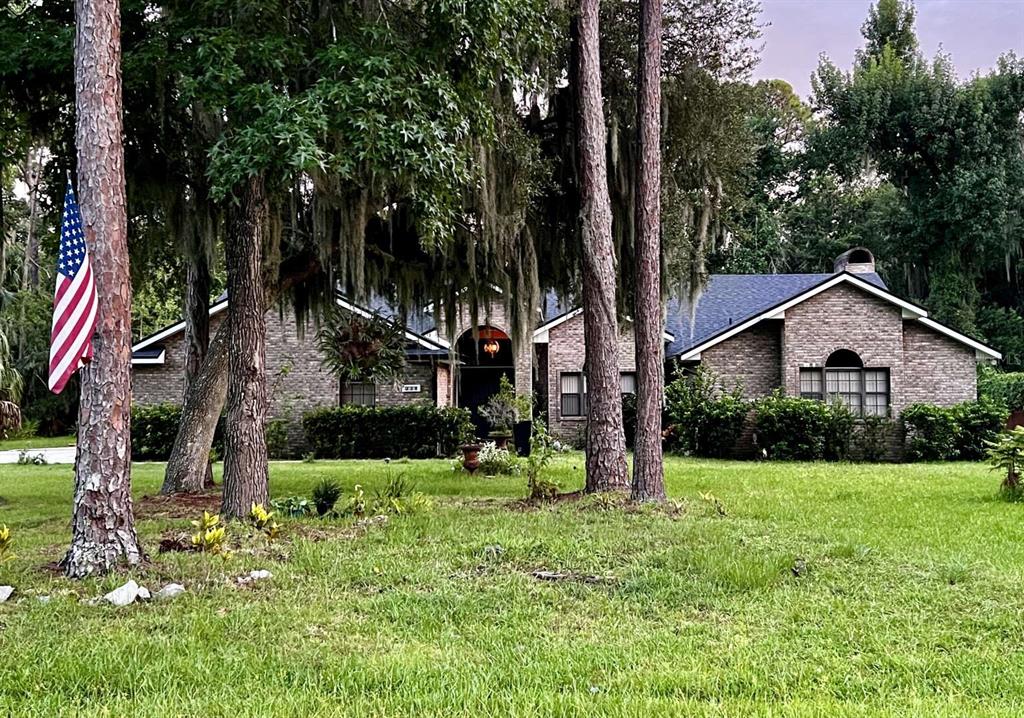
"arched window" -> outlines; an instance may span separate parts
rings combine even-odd
[[[841,400],[855,416],[888,416],[890,403],[890,377],[888,368],[865,368],[862,360],[856,352],[846,349],[839,349],[830,354],[825,363],[825,368],[809,367],[800,369],[800,388],[802,397],[820,400]]]

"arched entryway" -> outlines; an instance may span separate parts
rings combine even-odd
[[[483,406],[499,389],[501,377],[506,375],[511,383],[515,383],[514,357],[511,340],[505,332],[495,327],[485,325],[478,327],[475,334],[471,328],[461,335],[456,346],[459,362],[457,397],[459,406],[470,410],[478,438],[485,438],[490,429],[488,423],[479,413],[479,407]]]

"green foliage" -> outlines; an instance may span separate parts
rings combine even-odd
[[[270,503],[273,508],[284,515],[294,518],[300,518],[308,515],[313,512],[313,506],[309,499],[304,496],[288,496],[284,497],[272,499]]]
[[[293,454],[287,430],[287,422],[283,419],[272,419],[266,423],[265,434],[268,457],[271,459],[282,459],[291,458]]]
[[[987,444],[1005,428],[1007,413],[1002,406],[989,400],[965,402],[951,407],[943,407],[926,404],[913,404],[904,409],[901,416],[904,426],[906,451],[908,460],[949,460],[953,459],[976,460],[984,457]]]
[[[829,403],[802,398],[786,397],[778,391],[772,395],[755,402],[755,443],[770,459],[833,460],[846,458],[854,419],[848,409],[839,402]]]
[[[532,426],[532,431],[530,439],[530,453],[526,460],[526,469],[528,484],[528,500],[540,502],[552,501],[556,498],[560,490],[560,486],[557,480],[547,475],[547,470],[555,453],[554,443],[543,421],[535,420]]]
[[[406,476],[405,472],[394,473],[387,461],[386,480],[383,486],[377,490],[373,504],[373,513],[398,515],[413,514],[428,511],[433,508],[434,503],[432,498],[415,490],[415,484]]]
[[[335,480],[325,478],[318,482],[314,488],[312,494],[312,499],[316,509],[317,514],[322,517],[333,511],[336,504],[343,492],[341,485]]]
[[[1005,429],[1008,413],[1004,406],[987,400],[979,400],[960,403],[952,408],[953,414],[958,426],[956,445],[956,457],[962,460],[982,460],[986,455],[986,446],[992,441]]]
[[[1018,371],[1024,370],[1024,316],[1020,313],[1024,308],[1024,297],[1017,296],[1021,306],[1020,310],[1014,308],[988,305],[981,306],[977,313],[977,324],[979,331],[988,343],[1003,354],[1001,366]]]
[[[911,460],[947,460],[955,457],[960,430],[955,414],[951,408],[922,404],[914,404],[909,406],[901,413],[906,439],[907,458]]]
[[[382,458],[393,457],[425,458],[454,455],[473,431],[468,410],[457,408],[439,408],[427,405],[416,405],[393,407],[363,407],[349,406],[317,409],[304,415],[302,423],[308,441],[319,458]]]
[[[1024,467],[1024,427],[1016,427],[1013,431],[1005,432],[987,443],[987,455],[989,462],[994,469],[1004,472],[1004,478],[1002,485],[1004,496],[1011,500],[1021,500],[1024,496],[1024,487],[1020,484],[1021,472]]]
[[[749,402],[743,400],[741,387],[736,387],[731,391],[726,391],[721,388],[714,373],[707,368],[699,367],[693,374],[681,375],[668,384],[665,395],[666,411],[671,427],[672,449],[688,455],[711,457],[723,457],[731,454],[742,431],[751,407]]]
[[[530,420],[532,403],[529,395],[518,395],[513,385],[506,375],[501,375],[499,382],[499,390],[489,398],[487,402],[479,409],[479,413],[489,422],[494,432],[509,432],[517,422]]]
[[[165,461],[170,456],[180,423],[181,406],[172,402],[152,405],[132,405],[132,454],[135,461]],[[223,441],[223,417],[217,424],[214,440],[213,451],[218,456],[222,455]]]
[[[978,385],[979,397],[1006,407],[1012,411],[1024,411],[1024,372],[1002,372],[990,367],[983,367],[979,370]]]
[[[375,314],[367,318],[348,311],[332,303],[324,311],[321,326],[316,335],[316,342],[324,363],[332,375],[343,381],[365,381],[379,383],[391,382],[399,377],[405,365],[405,339],[403,326],[400,321],[390,320]]]
[[[264,535],[269,544],[278,538],[280,533],[280,526],[272,518],[274,512],[268,512],[262,504],[252,503],[248,519],[251,526]]]

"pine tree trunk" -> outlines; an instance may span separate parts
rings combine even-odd
[[[665,499],[661,429],[661,418],[664,389],[663,313],[661,303],[660,262],[660,186],[661,178],[660,123],[661,93],[660,89],[662,0],[640,0],[640,14],[638,72],[638,156],[636,206],[636,251],[635,344],[637,379],[637,416],[632,497],[636,501],[660,501]]]
[[[143,559],[135,528],[131,492],[130,410],[131,406],[131,289],[128,260],[122,132],[119,0],[77,0],[75,60],[79,194],[84,228],[97,290],[97,316],[93,361],[81,371],[81,389],[70,549],[62,563],[67,577],[76,578],[107,572],[120,563],[137,564]]]
[[[241,189],[239,205],[231,209],[226,246],[227,283],[230,304],[228,322],[228,379],[222,514],[229,518],[247,516],[252,503],[268,504],[268,460],[265,435],[267,404],[265,361],[265,292],[262,265],[264,235],[268,216],[268,204],[262,175],[247,180]]]
[[[599,51],[599,0],[581,0],[576,74],[578,101],[578,134],[583,255],[583,301],[588,409],[586,448],[586,491],[627,490],[629,486],[623,426],[618,354],[619,335],[616,312],[616,284],[611,211],[608,187],[605,149],[606,139],[602,102]]]
[[[183,406],[189,393],[190,385],[196,381],[209,348],[210,337],[209,302],[211,279],[207,254],[204,246],[192,246],[187,251],[187,271],[184,306],[185,310],[185,332],[184,385]],[[208,487],[213,485],[212,462],[207,458],[202,485]],[[194,244],[200,244],[196,235]]]
[[[201,493],[205,487],[210,464],[209,457],[218,420],[223,409],[226,398],[228,378],[228,332],[229,322],[225,321],[220,326],[210,346],[205,359],[199,370],[188,383],[183,400],[181,420],[173,448],[167,464],[160,494],[189,493]]]

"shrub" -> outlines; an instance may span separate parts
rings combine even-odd
[[[290,448],[290,443],[287,430],[287,422],[282,419],[274,419],[266,422],[265,435],[268,457],[271,459],[280,459],[291,458],[292,454]]]
[[[198,530],[191,538],[191,543],[196,550],[205,553],[218,554],[226,556],[230,553],[225,550],[225,541],[226,537],[225,528],[220,525],[220,516],[204,511],[202,517],[198,520],[192,521],[192,526]]]
[[[342,488],[336,481],[329,479],[322,479],[314,488],[312,495],[312,499],[318,515],[323,516],[327,514],[333,510],[342,493]]]
[[[429,458],[454,455],[462,443],[472,436],[472,425],[468,410],[457,408],[439,408],[427,405],[411,405],[396,407],[372,407],[350,406],[317,409],[304,415],[302,424],[308,441],[318,458],[383,458],[395,456],[406,456],[410,458]]]
[[[519,473],[519,461],[515,454],[507,449],[498,448],[494,442],[487,442],[482,445],[479,453],[480,469],[485,475],[510,475]]]
[[[959,428],[956,444],[956,453],[959,458],[966,460],[980,460],[986,457],[989,442],[994,441],[1006,426],[1008,412],[1004,406],[987,399],[964,402],[953,407],[953,413]]]
[[[545,472],[555,452],[554,443],[547,431],[543,422],[535,420],[530,440],[530,453],[526,460],[529,496],[528,501],[552,501],[557,497],[559,490],[559,485],[556,480],[545,476]]]
[[[849,446],[849,439],[853,424],[853,416],[845,406],[839,403],[830,404],[816,400],[784,396],[778,391],[755,403],[755,439],[757,446],[765,452],[768,458],[779,459],[811,460],[826,459],[834,460],[846,458]]]
[[[1011,411],[1024,411],[1024,372],[1002,372],[990,367],[982,367],[979,372],[978,383],[979,398],[1003,405]]]
[[[953,409],[925,404],[912,404],[902,411],[901,416],[904,426],[907,459],[912,460],[947,460],[955,457],[959,438],[960,428]]]
[[[181,407],[173,402],[153,405],[132,405],[132,451],[133,459],[141,461],[166,461],[171,453],[181,419]],[[219,456],[223,454],[223,416],[217,423],[212,450]]]
[[[1002,471],[1005,475],[1002,484],[1002,490],[1005,497],[1010,500],[1020,500],[1023,492],[1020,481],[1021,473],[1024,468],[1024,427],[1017,427],[1012,431],[1003,433],[994,440],[988,442],[987,455],[990,463],[994,469]]]
[[[743,400],[739,386],[728,392],[722,390],[714,374],[706,368],[699,368],[694,374],[677,378],[666,387],[666,410],[674,435],[672,448],[686,454],[708,457],[722,457],[730,454],[742,432],[751,404]]]

